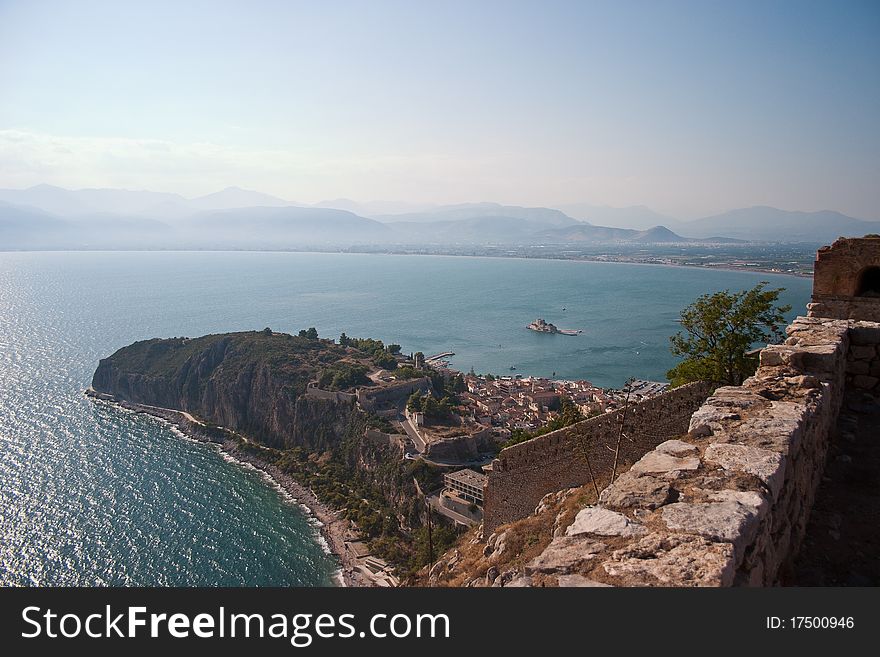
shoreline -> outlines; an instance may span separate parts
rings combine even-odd
[[[132,412],[148,415],[166,422],[188,439],[215,445],[220,453],[238,464],[258,470],[278,489],[288,498],[304,509],[311,524],[316,527],[324,549],[338,561],[339,568],[331,577],[342,587],[369,587],[372,583],[360,570],[344,544],[349,540],[360,540],[348,521],[340,517],[339,513],[320,501],[312,491],[276,466],[255,454],[242,450],[234,438],[220,440],[208,434],[208,427],[185,411],[146,405],[121,400],[110,394],[97,392],[90,387],[85,392],[86,396]],[[262,449],[262,446],[231,430],[223,428],[223,432]]]
[[[704,265],[632,261],[623,259],[611,259],[596,257],[562,257],[498,254],[415,253],[404,251],[352,251],[347,249],[331,250],[269,249],[256,250],[252,249],[82,249],[57,248],[59,249],[18,249],[8,250],[0,249],[0,253],[228,253],[309,254],[383,256],[465,258],[488,259],[534,260],[576,262],[587,262],[605,264],[624,264],[663,267],[675,267],[679,268],[754,273],[801,278],[812,278],[812,274],[808,273],[780,271],[759,267],[741,267],[729,265]]]

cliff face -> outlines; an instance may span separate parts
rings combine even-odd
[[[322,367],[346,357],[345,349],[331,342],[263,332],[250,332],[206,336],[193,339],[180,338],[142,341],[121,349],[108,358],[102,359],[93,377],[92,388],[130,402],[184,410],[206,421],[238,431],[268,446],[284,449],[299,445],[313,452],[328,449],[340,443],[354,419],[354,403],[308,398],[303,395],[308,381],[316,378]]]

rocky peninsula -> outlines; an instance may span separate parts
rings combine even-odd
[[[192,438],[213,442],[233,458],[259,468],[315,516],[331,551],[339,558],[346,585],[368,585],[391,580],[386,576],[371,577],[350,547],[352,541],[368,540],[372,553],[404,572],[419,566],[415,544],[421,522],[415,481],[426,476],[426,466],[404,460],[401,446],[394,436],[380,432],[381,420],[358,405],[356,390],[369,389],[371,382],[366,375],[378,361],[389,364],[389,350],[381,341],[348,339],[344,345],[318,338],[314,330],[293,335],[267,330],[209,335],[197,338],[152,339],[134,343],[99,361],[88,393],[91,397],[164,419]]]

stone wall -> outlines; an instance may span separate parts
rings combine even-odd
[[[332,391],[319,388],[311,382],[307,387],[305,395],[307,398],[326,400],[336,402],[353,402],[356,398],[356,393],[347,393],[336,391]]]
[[[431,387],[430,379],[426,377],[422,377],[385,385],[378,388],[362,388],[357,391],[357,401],[364,410],[371,411],[381,404],[388,402],[397,402],[409,396],[414,392],[427,392]]]
[[[620,421],[623,409],[583,421],[571,426],[504,449],[493,462],[484,493],[484,531],[491,532],[496,526],[530,515],[542,497],[549,493],[591,482],[591,475],[587,465],[587,455],[599,489],[609,484]],[[692,383],[627,408],[618,471],[625,470],[632,462],[663,441],[686,432],[690,417],[710,393],[708,383]]]
[[[880,325],[873,325],[869,323],[860,322],[850,330],[850,344],[847,356],[846,375],[846,383],[848,387],[869,392],[880,398]]]
[[[787,329],[788,339],[761,351],[759,370],[741,386],[719,388],[691,418],[687,436],[659,444],[601,494],[599,504],[581,510],[563,535],[555,537],[543,554],[527,565],[518,585],[527,585],[542,577],[560,577],[576,571],[582,582],[624,586],[764,586],[778,584],[797,554],[823,472],[830,431],[838,416],[846,380],[855,384],[859,375],[851,371],[856,362],[875,368],[880,324],[800,316]]]

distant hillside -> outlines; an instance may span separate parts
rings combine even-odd
[[[391,230],[395,240],[404,243],[459,244],[481,244],[500,243],[513,244],[532,243],[535,235],[547,228],[544,224],[520,218],[500,216],[483,216],[474,218],[451,221],[440,221],[423,223],[415,222],[401,222],[384,224]]]
[[[69,227],[67,223],[44,212],[35,208],[17,206],[0,201],[0,248],[27,249],[56,248],[64,242],[69,237],[67,233]]]
[[[97,214],[139,216],[160,220],[188,216],[200,211],[230,209],[260,206],[280,207],[297,204],[259,192],[232,187],[205,196],[189,199],[177,194],[137,190],[111,189],[87,189],[71,190],[49,185],[38,185],[25,189],[0,189],[0,201],[19,206],[25,206],[38,209],[61,218],[78,218]]]
[[[179,224],[180,238],[183,242],[213,246],[229,246],[235,248],[266,248],[273,249],[326,244],[343,245],[361,242],[375,242],[390,239],[391,231],[386,225],[342,210],[294,207],[256,207],[203,213]]]
[[[244,249],[278,249],[329,246],[346,246],[362,243],[391,242],[391,231],[386,225],[344,211],[312,208],[286,207],[264,207],[205,212],[176,221],[172,224],[143,217],[97,213],[91,213],[75,217],[57,217],[33,208],[20,207],[0,202],[0,250],[73,248],[140,249],[221,248]]]
[[[583,242],[596,243],[625,241],[630,242],[657,243],[688,242],[689,240],[662,226],[656,226],[650,229],[641,231],[582,224],[564,228],[541,231],[535,237],[548,243]]]
[[[242,189],[237,187],[228,187],[220,191],[186,201],[186,205],[193,210],[222,210],[252,207],[283,207],[297,205],[283,199],[256,191]]]
[[[576,219],[597,225],[619,228],[626,228],[640,230],[646,230],[660,225],[669,227],[673,230],[678,231],[683,223],[677,219],[657,212],[645,206],[616,207],[598,206],[585,203],[556,206],[559,210]]]
[[[312,207],[345,210],[366,217],[375,219],[388,215],[397,215],[426,212],[437,207],[433,204],[400,202],[394,201],[380,201],[360,202],[344,198],[325,200],[312,205]]]
[[[719,235],[747,240],[830,243],[840,236],[861,236],[868,233],[880,233],[880,222],[860,220],[834,211],[809,212],[787,211],[765,206],[755,206],[731,211],[682,224],[680,230],[689,236],[704,237]]]
[[[580,223],[556,209],[536,207],[505,206],[495,203],[474,203],[444,206],[423,212],[388,215],[376,217],[377,220],[387,223],[427,223],[471,220],[485,218],[507,218],[525,220],[544,227],[551,227],[571,225]]]

